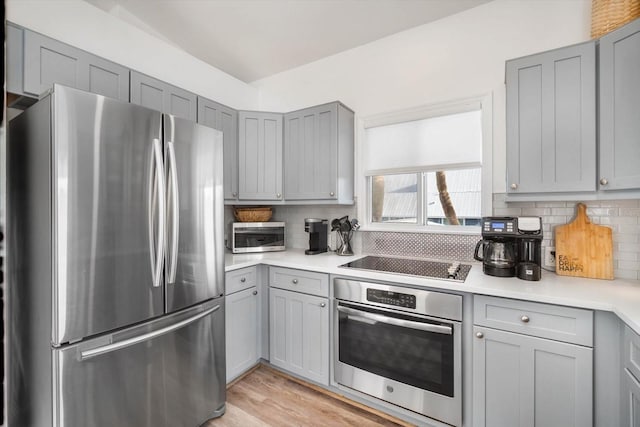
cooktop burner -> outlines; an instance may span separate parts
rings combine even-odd
[[[391,273],[414,276],[464,282],[471,268],[471,265],[454,262],[443,262],[414,259],[399,258],[376,256],[366,256],[362,258],[339,266],[340,267]]]

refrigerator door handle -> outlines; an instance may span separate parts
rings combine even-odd
[[[150,164],[148,180],[148,186],[149,190],[148,197],[148,229],[150,264],[152,275],[152,280],[155,285],[156,250],[154,237],[155,221],[155,214],[157,207],[158,200],[157,199],[157,176],[158,170],[156,166],[155,155],[155,148],[152,148],[150,155]]]
[[[165,237],[165,216],[166,210],[165,199],[166,189],[164,173],[164,169],[162,155],[162,147],[159,139],[154,138],[153,143],[156,168],[158,180],[158,198],[159,202],[158,219],[157,244],[157,250],[154,269],[152,273],[154,287],[161,287],[162,270],[164,257],[164,249],[165,245],[164,241]]]
[[[83,361],[133,345],[156,338],[160,336],[180,329],[220,309],[220,305],[215,306],[191,317],[169,326],[154,331],[113,343],[90,349],[81,351],[80,356],[80,360]]]
[[[177,264],[178,246],[179,234],[179,198],[178,179],[176,158],[174,144],[171,140],[167,142],[169,158],[169,170],[171,179],[170,182],[172,194],[172,240],[169,264],[169,276],[168,283],[175,283]]]

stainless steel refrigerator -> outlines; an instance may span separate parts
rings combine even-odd
[[[57,85],[53,91],[10,123],[7,156],[8,194],[7,223],[9,363],[9,426],[54,426],[58,427],[113,426],[196,426],[225,412],[224,272],[222,135],[219,131],[149,109]]]

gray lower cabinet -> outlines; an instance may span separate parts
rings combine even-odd
[[[613,190],[640,189],[640,145],[639,141],[640,129],[640,18],[602,37],[599,46],[599,122],[600,126],[599,151],[600,161],[599,186],[600,190]]]
[[[335,102],[284,114],[284,163],[285,201],[323,201],[327,203],[353,203],[354,173],[353,169],[354,135],[354,112],[338,102]]]
[[[238,140],[239,156],[238,171],[239,175],[238,190],[238,200],[269,201],[281,201],[283,197],[283,115],[279,113],[273,113],[240,111],[238,117]]]
[[[625,427],[640,427],[640,337],[627,326],[625,325],[623,337],[623,344],[622,363],[623,365],[621,383],[621,399],[620,403],[621,417],[621,425]]]
[[[270,320],[270,363],[285,370],[328,387],[329,381],[329,307],[327,298],[279,289],[271,287],[269,300]]]
[[[473,427],[550,427],[593,426],[593,312],[588,310],[487,296],[474,296],[473,387]]]
[[[131,103],[140,105],[179,117],[194,121],[194,123],[197,119],[197,96],[192,93],[136,71],[131,71],[131,82],[130,97]]]
[[[579,44],[508,61],[506,65],[507,189],[508,194],[596,191],[596,41]]]
[[[8,90],[14,93],[37,97],[51,88],[55,83],[129,102],[129,69],[74,47],[29,30],[9,24],[8,37],[9,50],[8,61]]]
[[[223,132],[224,151],[224,196],[225,200],[237,200],[238,196],[238,112],[235,110],[219,103],[199,96],[197,99],[198,105],[198,123],[212,127]]]
[[[226,358],[227,362],[226,366],[227,382],[231,381],[255,365],[259,361],[258,348],[259,343],[258,294],[256,286],[237,292],[226,297]]]
[[[226,273],[225,283],[226,293],[225,322],[226,359],[226,373],[227,383],[231,381],[258,363],[260,356],[260,311],[260,293],[258,289],[258,282],[257,267],[250,267]]]
[[[592,426],[592,348],[482,327],[474,326],[476,337],[473,347],[474,356],[473,371],[474,427],[499,427],[528,426],[549,427]]]
[[[627,370],[623,371],[621,402],[621,426],[626,427],[640,427],[640,382]]]

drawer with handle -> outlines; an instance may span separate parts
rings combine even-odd
[[[329,293],[329,285],[328,274],[278,267],[269,267],[269,285],[272,287],[324,297],[328,297]]]
[[[244,268],[226,273],[226,280],[225,284],[226,288],[226,296],[236,292],[256,286],[257,266],[252,267]]]
[[[589,310],[525,301],[479,295],[474,297],[474,324],[482,326],[565,342],[591,347],[593,346],[593,312]]]

